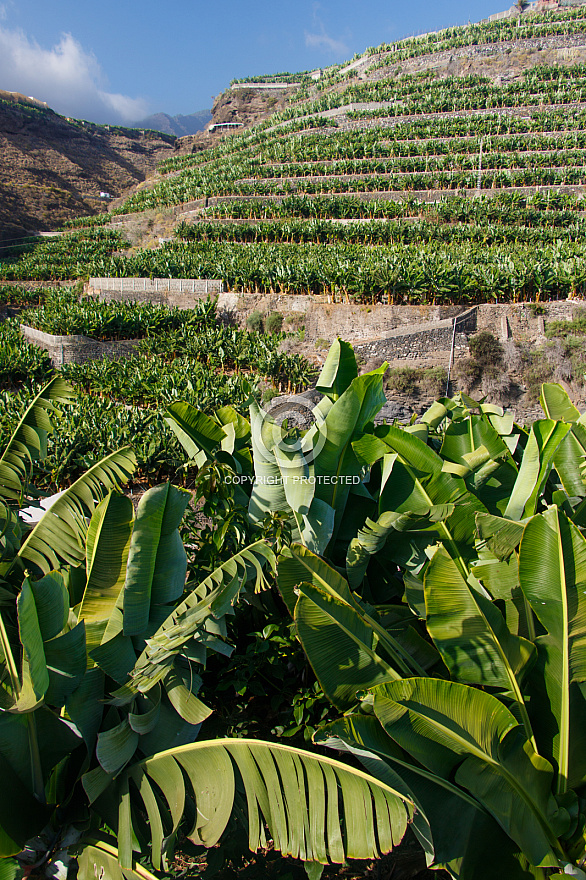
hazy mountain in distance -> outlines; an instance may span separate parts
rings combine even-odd
[[[143,129],[149,129],[180,137],[187,135],[191,135],[204,130],[205,126],[211,121],[212,115],[210,110],[204,109],[188,115],[183,115],[179,114],[172,117],[165,113],[157,113],[143,119],[134,123],[132,127]]]

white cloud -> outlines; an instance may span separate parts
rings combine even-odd
[[[305,32],[305,44],[308,48],[325,49],[334,54],[348,54],[350,50],[346,44],[342,40],[338,40],[328,35],[327,35],[323,29],[321,33],[313,33]]]
[[[143,99],[108,92],[105,88],[104,77],[99,64],[93,53],[87,52],[71,34],[63,34],[59,43],[46,50],[20,30],[11,30],[0,25],[0,88],[10,91],[17,91],[44,101],[57,112],[63,115],[99,122],[132,122],[148,115],[149,107]],[[0,20],[6,16],[6,4],[0,4]]]
[[[319,0],[314,0],[312,7],[312,31],[305,31],[305,43],[306,47],[320,50],[325,50],[334,55],[347,55],[350,51],[348,47],[344,41],[333,37],[326,33],[325,26],[320,14],[324,10]]]

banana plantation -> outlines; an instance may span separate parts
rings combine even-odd
[[[88,278],[220,279],[232,293],[322,298],[333,316],[338,303],[438,306],[528,302],[526,316],[548,315],[543,303],[586,296],[586,9],[584,5],[516,15],[373,47],[348,66],[233,81],[287,85],[285,109],[193,152],[180,151],[108,213],[74,219],[57,236],[26,239],[0,256],[0,769],[0,879],[114,880],[407,877],[470,880],[586,879],[586,419],[551,368],[543,381],[529,351],[541,413],[524,421],[480,393],[449,392],[407,419],[383,419],[388,363],[361,363],[345,340],[319,340],[311,353],[302,328],[276,312],[241,327],[221,321],[211,298],[190,309],[93,299],[82,293]],[[47,352],[25,341],[20,324],[39,332],[131,346],[124,356],[55,365]],[[562,327],[541,326],[545,344],[565,351],[583,374],[584,321],[577,317]],[[286,400],[270,411],[271,398],[306,391],[302,426]]]
[[[14,875],[42,851],[59,866],[74,858],[79,877],[152,878],[172,875],[176,852],[228,851],[240,833],[253,852],[266,847],[304,861],[310,877],[349,859],[373,859],[396,849],[407,832],[417,840],[426,862],[456,878],[580,876],[586,849],[583,662],[586,566],[585,420],[558,384],[542,387],[543,418],[523,428],[499,407],[461,396],[437,401],[416,424],[373,424],[385,397],[382,387],[385,366],[360,376],[349,344],[334,343],[315,387],[322,394],[311,430],[300,434],[275,424],[251,396],[245,416],[229,404],[206,412],[184,401],[170,403],[162,425],[197,474],[196,496],[210,524],[195,525],[188,491],[166,481],[146,491],[135,510],[124,490],[138,463],[130,445],[110,452],[74,481],[35,525],[19,518],[48,450],[47,438],[61,429],[63,415],[75,402],[75,388],[60,374],[49,381],[22,411],[0,459],[2,504],[0,637],[3,655],[1,759],[7,793],[0,800],[2,868]],[[243,734],[227,704],[271,705]],[[263,679],[251,673],[246,650],[262,653]],[[290,675],[301,667],[311,676],[302,685]],[[230,681],[238,681],[240,694],[230,701]]]

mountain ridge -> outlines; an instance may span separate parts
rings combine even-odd
[[[172,116],[164,112],[159,112],[148,116],[143,119],[133,123],[131,127],[146,130],[153,130],[180,137],[196,134],[204,130],[213,117],[210,109],[203,109],[187,115],[179,114]]]

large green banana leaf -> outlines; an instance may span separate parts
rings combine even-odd
[[[110,843],[105,840],[91,838],[82,842],[81,850],[78,854],[78,871],[77,876],[78,880],[96,880],[101,877],[105,880],[156,880],[155,875],[148,871],[144,866],[137,862],[133,862],[132,868],[121,869],[118,858],[118,850],[114,841]]]
[[[170,405],[164,419],[176,435],[189,456],[200,467],[209,459],[213,457],[227,435],[223,427],[205,414],[186,402],[175,402]]]
[[[391,662],[378,650],[378,637],[371,623],[372,619],[354,603],[346,602],[340,597],[303,583],[299,588],[299,595],[294,618],[299,639],[319,682],[327,697],[339,710],[344,711],[356,704],[356,693],[370,685],[394,680],[411,672],[410,666],[394,646]]]
[[[575,423],[557,448],[553,461],[554,466],[558,473],[564,489],[569,496],[582,498],[586,497],[586,474],[584,470],[584,463],[586,459],[586,427],[580,423]]]
[[[54,410],[54,403],[67,403],[74,395],[72,387],[59,376],[55,376],[37,395],[29,405],[13,433],[0,459],[0,498],[13,501],[19,501],[30,477],[33,462],[45,458],[47,450],[47,436],[53,429],[49,413]]]
[[[356,359],[352,347],[349,343],[338,338],[332,343],[317,382],[316,389],[334,402],[343,394],[358,375]]]
[[[558,383],[543,383],[541,388],[540,397],[540,403],[547,419],[572,423],[578,421],[580,417],[580,412],[572,403],[566,391]]]
[[[123,627],[124,635],[141,635],[147,627],[153,606],[167,604],[179,598],[184,589],[187,566],[187,557],[178,529],[190,497],[188,492],[167,483],[149,490],[140,500],[130,543],[124,588]]]
[[[531,516],[536,512],[538,502],[542,495],[553,464],[554,457],[559,447],[571,428],[570,424],[544,419],[533,423],[523,455],[520,469],[511,493],[504,515],[507,519],[518,520]]]
[[[70,487],[64,491],[31,531],[23,543],[15,559],[24,566],[25,562],[33,563],[45,574],[58,567],[62,561],[77,566],[85,559],[85,543],[88,525],[88,521],[98,504],[112,488],[116,488],[129,479],[136,465],[136,458],[130,447],[125,447],[104,458],[87,471]]]
[[[572,729],[572,714],[574,710],[580,712],[583,718],[582,696],[575,684],[586,681],[586,539],[561,511],[552,506],[543,514],[537,515],[526,526],[519,550],[519,573],[521,587],[539,621],[548,634],[536,638],[547,701],[535,713],[537,723],[547,732],[546,720],[553,715],[553,733],[548,738],[558,769],[557,791],[562,794],[567,787],[580,783],[586,773],[586,758],[570,764],[571,750],[577,756],[585,751],[584,729]],[[571,746],[572,733],[578,740],[576,746]]]
[[[443,547],[437,547],[425,574],[426,626],[454,679],[462,682],[500,689],[516,701],[524,725],[527,738],[532,739],[532,731],[521,687],[524,672],[534,658],[535,648],[531,642],[510,632],[498,608],[487,598],[479,593],[464,580],[457,566]]]
[[[377,438],[366,436],[369,447],[355,449],[353,444],[365,439],[365,431],[386,400],[382,386],[386,363],[380,369],[353,379],[350,385],[330,408],[319,430],[314,429],[313,441],[315,454],[314,462],[316,483],[315,493],[317,498],[329,505],[335,512],[335,531],[340,527],[354,480],[359,484],[363,475],[365,455],[371,464],[384,453],[385,447],[378,443],[373,460],[371,447]]]
[[[83,622],[66,631],[69,609],[68,593],[61,574],[55,571],[37,581],[25,580],[17,601],[19,633],[25,659],[24,676],[29,680],[37,700],[45,697],[47,704],[62,707],[67,699],[79,685],[85,672],[87,660],[86,655],[85,628]]]
[[[488,512],[480,500],[468,490],[464,480],[444,471],[442,458],[418,438],[392,426],[385,426],[380,433],[394,453],[383,458],[381,489],[379,499],[379,513],[390,511],[426,516],[431,509],[440,510],[443,506],[449,516],[427,526],[423,536],[423,547],[440,539],[466,578],[469,574],[469,562],[474,556],[474,542],[476,535],[476,514]],[[395,540],[399,553],[403,554],[405,541],[401,536]]]
[[[152,862],[158,869],[167,844],[173,840],[184,812],[186,796],[194,796],[195,817],[188,835],[195,843],[213,846],[222,835],[234,808],[237,780],[240,776],[245,789],[250,848],[254,851],[266,845],[265,822],[276,850],[307,861],[342,863],[348,858],[368,859],[390,851],[403,837],[413,808],[409,798],[366,773],[332,759],[281,744],[243,739],[222,739],[195,743],[158,754],[125,770],[117,786],[119,806],[117,831],[121,867],[132,866],[133,815],[130,785],[132,779],[140,807],[148,816],[152,845]]]
[[[373,684],[399,678],[401,673],[407,675],[423,671],[417,662],[395,637],[354,598],[345,579],[320,558],[305,548],[294,545],[283,553],[279,561],[278,576],[279,587],[289,608],[293,608],[295,593],[299,596],[293,612],[298,636],[319,681],[329,699],[342,711],[356,704],[356,692]]]
[[[554,823],[557,808],[551,792],[553,769],[550,763],[536,753],[528,740],[520,734],[520,728],[513,714],[498,700],[488,693],[458,683],[429,678],[412,678],[379,686],[374,689],[374,711],[385,730],[406,752],[438,776],[453,780],[471,793],[511,837],[534,867],[556,867],[562,854],[557,839],[560,830]]]
[[[365,525],[349,543],[346,558],[346,567],[348,580],[352,588],[356,588],[361,584],[371,558],[378,553],[385,547],[388,537],[396,532],[418,531],[428,529],[432,524],[444,521],[454,512],[454,504],[433,505],[429,510],[419,514],[401,513],[394,511],[384,511],[375,522],[367,518]]]
[[[86,621],[86,625],[109,619],[124,586],[134,515],[132,501],[125,496],[111,492],[98,505],[89,524],[86,541],[86,572],[87,580],[82,599],[78,612],[78,618]]]
[[[0,856],[16,854],[22,850],[27,839],[39,833],[48,821],[53,808],[42,803],[45,794],[41,780],[48,778],[52,769],[78,746],[82,741],[67,722],[43,706],[33,713],[25,714],[0,713],[0,770],[3,786],[0,798]],[[41,782],[40,786],[37,777],[39,773]]]
[[[362,714],[354,714],[324,726],[313,737],[317,744],[348,752],[359,760],[370,774],[400,791],[414,802],[416,807],[412,828],[426,854],[427,864],[445,868],[457,880],[492,880],[496,877],[505,877],[509,880],[529,880],[528,865],[519,849],[490,814],[467,792],[450,781],[435,775],[410,759],[385,732],[376,718]],[[539,868],[536,877],[543,877]]]
[[[468,466],[471,454],[484,447],[491,460],[506,459],[516,472],[517,469],[509,449],[499,434],[485,417],[481,416],[469,415],[467,419],[462,421],[453,421],[447,426],[440,451],[440,456],[453,462]]]
[[[289,508],[279,466],[274,453],[274,446],[280,436],[280,430],[273,420],[253,402],[250,407],[251,434],[253,454],[255,480],[249,504],[249,514],[253,522],[262,522],[269,512],[283,511],[288,512]],[[313,488],[308,488],[313,497]]]
[[[312,443],[319,442],[311,438],[309,432],[291,445],[287,444],[280,426],[258,407],[255,402],[250,407],[255,480],[249,504],[249,515],[253,522],[262,522],[268,513],[282,511],[288,513],[293,527],[293,537],[317,552],[323,552],[331,537],[334,523],[334,508],[315,496],[316,483],[314,466],[311,461],[314,450]]]

